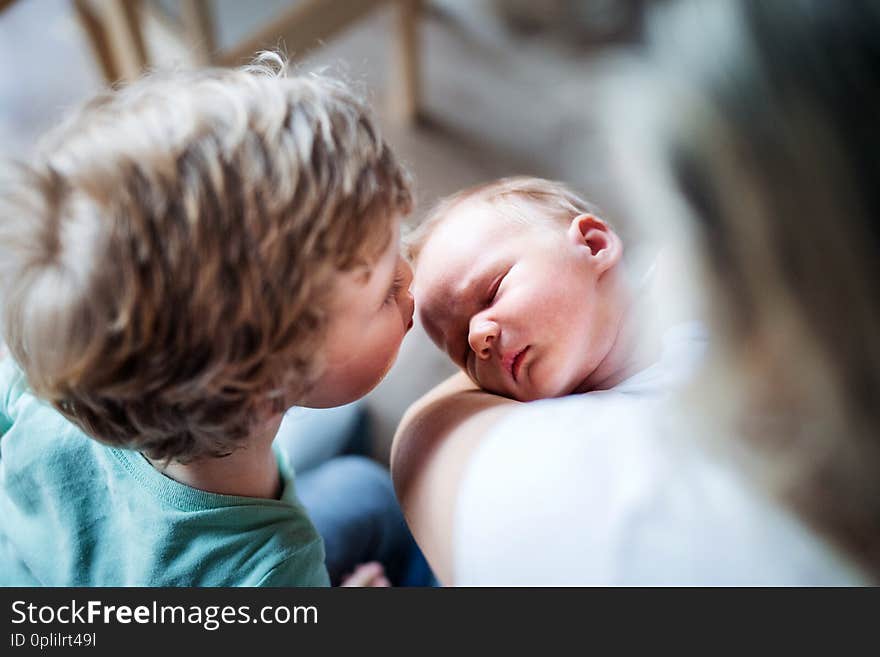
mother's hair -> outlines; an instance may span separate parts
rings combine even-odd
[[[712,374],[739,377],[735,401],[720,392],[712,412],[733,413],[734,448],[747,444],[752,474],[864,567],[876,579],[880,579],[880,272],[880,130],[876,129],[880,94],[880,4],[815,0],[747,1],[680,5],[655,22],[659,61],[670,73],[665,91],[677,107],[664,131],[664,155],[673,179],[691,209],[711,282],[709,302],[721,346]]]

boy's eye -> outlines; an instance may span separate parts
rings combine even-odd
[[[402,272],[398,271],[395,275],[395,277],[389,289],[385,299],[382,305],[388,305],[395,301],[402,290],[404,279]]]

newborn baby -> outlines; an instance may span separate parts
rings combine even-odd
[[[461,192],[443,201],[408,239],[410,256],[416,268],[413,291],[422,323],[431,339],[482,389],[522,401],[611,388],[633,372],[635,340],[626,318],[632,301],[621,266],[623,250],[621,239],[585,202],[560,183],[534,178],[508,178]]]

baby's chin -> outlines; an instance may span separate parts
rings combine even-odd
[[[545,360],[532,364],[527,373],[525,379],[511,397],[523,402],[557,398],[577,393],[580,379],[570,371],[562,372],[560,367],[546,367],[551,364]],[[548,374],[548,370],[552,370],[552,376],[546,377],[541,376]]]
[[[529,386],[524,386],[512,391],[501,390],[486,386],[477,381],[473,382],[482,389],[487,392],[521,402],[528,402],[561,397],[577,393],[577,385],[555,383],[555,385],[540,384]]]
[[[528,402],[563,397],[572,394],[574,394],[578,391],[573,387],[569,386],[561,389],[554,388],[533,390],[519,391],[510,397],[522,402]]]

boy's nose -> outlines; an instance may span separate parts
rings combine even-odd
[[[480,359],[487,359],[491,357],[491,347],[493,342],[497,339],[500,330],[496,321],[474,317],[471,322],[468,339],[471,348]]]

